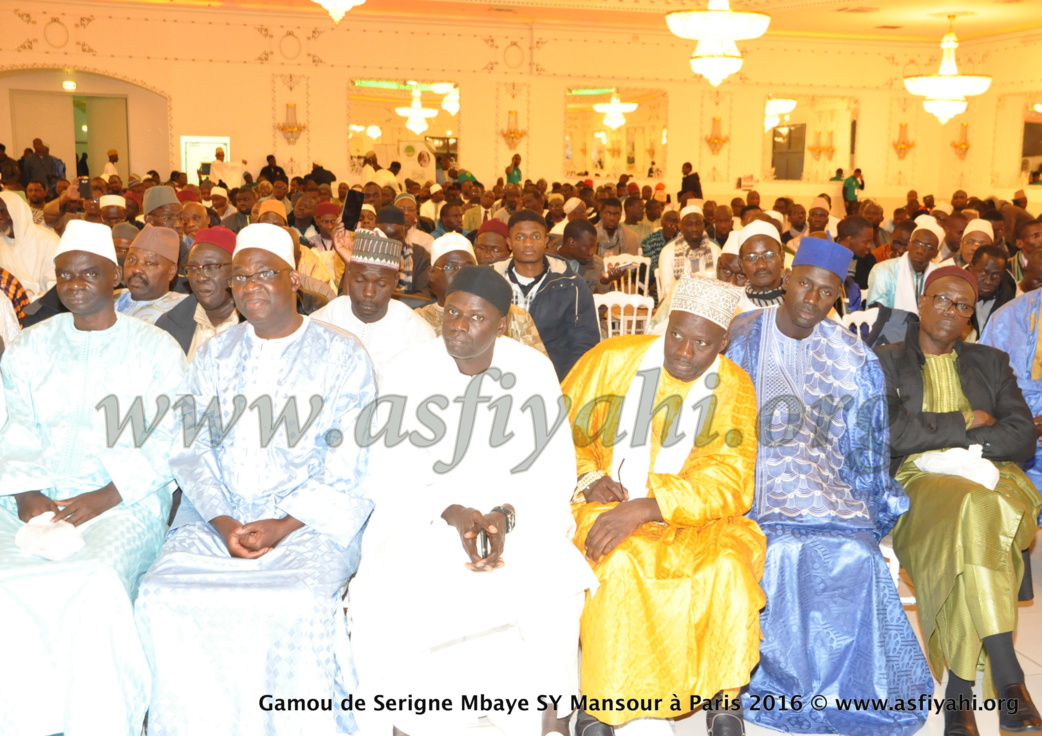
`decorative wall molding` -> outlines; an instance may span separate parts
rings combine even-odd
[[[0,63],[0,73],[11,71],[53,71],[65,69],[71,72],[84,72],[112,78],[135,85],[154,93],[164,98],[166,102],[167,118],[167,145],[171,163],[180,157],[175,159],[176,152],[173,120],[174,102],[169,92],[142,80],[127,75],[119,71],[114,71],[77,64],[64,67],[49,63]]]

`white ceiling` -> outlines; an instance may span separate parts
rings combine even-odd
[[[962,42],[1004,34],[1042,28],[1042,0],[862,0],[733,0],[731,8],[764,11],[773,16],[767,35],[938,42],[947,30],[947,15],[956,13],[955,31]],[[664,16],[669,11],[706,8],[706,0],[490,0],[369,0],[351,12],[344,22],[369,17],[394,17],[452,19],[514,23],[574,24],[666,31]],[[284,12],[320,15],[325,12],[311,0],[109,0],[117,3]]]

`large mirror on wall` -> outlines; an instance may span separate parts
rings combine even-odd
[[[437,180],[439,168],[456,166],[459,157],[460,101],[458,84],[451,81],[434,81],[358,79],[349,88],[349,150],[352,173],[360,173],[367,153],[374,152],[381,167],[389,167],[394,160],[401,163],[400,179],[409,178],[418,181]]]
[[[795,180],[813,182],[823,182],[835,177],[839,169],[848,172],[855,167],[857,136],[858,101],[855,97],[790,95],[778,93],[765,98],[763,113],[763,180]]]
[[[616,178],[624,173],[639,177],[661,177],[666,168],[668,95],[660,89],[624,88],[575,88],[567,90],[565,114],[564,167],[566,177],[573,178],[580,176]]]

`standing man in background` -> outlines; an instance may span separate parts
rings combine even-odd
[[[111,149],[107,151],[107,160],[103,169],[102,176],[107,182],[110,176],[119,176],[118,171],[115,165],[119,160],[118,151],[115,149]]]
[[[858,190],[864,190],[865,186],[863,176],[860,168],[856,168],[852,175],[846,178],[843,182],[843,196],[847,216],[857,214],[858,200]]]
[[[511,164],[505,169],[507,179],[507,183],[517,184],[521,184],[522,180],[522,173],[520,168],[521,158],[520,154],[514,154],[511,160]]]

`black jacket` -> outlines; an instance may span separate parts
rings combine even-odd
[[[573,273],[565,260],[556,256],[546,255],[548,271],[545,276],[545,282],[541,284],[529,311],[560,380],[564,378],[580,357],[600,341],[599,318],[589,288],[581,277]],[[507,258],[489,265],[510,281],[507,270],[513,263],[513,258]]]
[[[194,316],[198,301],[196,296],[191,294],[157,319],[155,323],[156,327],[169,333],[178,343],[187,355],[191,345],[197,325]],[[328,301],[324,296],[299,288],[296,295],[297,301],[297,312],[302,315],[309,315],[326,305]],[[240,312],[238,317],[240,324],[246,320]]]
[[[26,328],[44,321],[55,315],[70,311],[61,302],[57,294],[56,287],[52,287],[24,309],[25,315],[20,322],[22,327]]]
[[[885,376],[890,420],[891,474],[894,475],[908,456],[915,453],[981,444],[985,459],[1021,462],[1034,458],[1037,437],[1032,415],[1019,388],[1006,353],[984,345],[957,342],[958,368],[963,392],[974,410],[983,410],[996,419],[994,426],[966,430],[964,416],[959,412],[922,412],[923,388],[922,368],[925,358],[919,345],[919,322],[914,320],[910,322],[905,342],[875,348]]]

